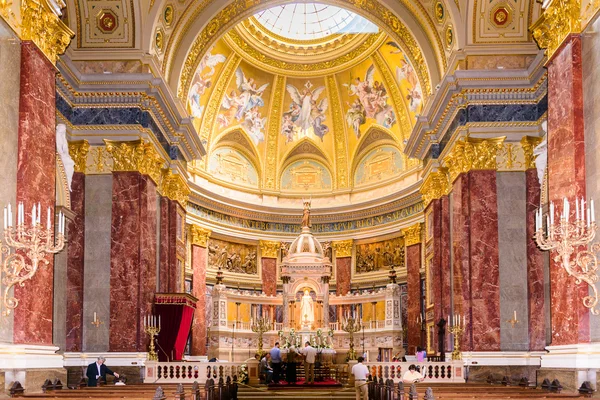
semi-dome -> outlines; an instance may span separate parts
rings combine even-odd
[[[291,243],[288,254],[288,260],[295,259],[301,257],[307,257],[324,258],[324,252],[321,244],[314,236],[308,226],[302,227],[302,233]]]

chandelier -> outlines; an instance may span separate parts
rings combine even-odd
[[[41,223],[41,213],[42,209],[39,203],[31,208],[31,225],[26,225],[23,202],[18,204],[16,228],[13,224],[13,217],[11,204],[4,208],[4,243],[0,246],[0,250],[3,258],[2,267],[2,283],[4,287],[2,316],[7,316],[18,306],[19,300],[10,294],[10,290],[16,285],[23,286],[25,282],[33,277],[36,273],[40,264],[49,265],[47,254],[55,254],[63,249],[65,242],[64,230],[65,226],[65,218],[63,212],[59,213],[57,234],[55,243],[52,227],[52,218],[51,206],[47,210],[47,223],[45,229]]]
[[[600,249],[600,243],[594,243],[588,249],[588,246],[595,236],[597,228],[595,221],[593,200],[586,206],[583,198],[575,200],[575,220],[570,219],[571,206],[566,197],[563,202],[563,208],[559,220],[555,224],[555,208],[554,203],[550,202],[549,213],[546,217],[546,225],[544,230],[544,221],[542,209],[538,209],[536,213],[536,226],[535,239],[539,247],[543,250],[554,251],[554,261],[562,265],[566,272],[575,279],[576,285],[586,281],[593,293],[583,297],[582,301],[585,307],[589,308],[592,315],[598,315],[600,311],[596,309],[599,299],[596,284],[599,278],[597,273],[598,265],[596,254]]]

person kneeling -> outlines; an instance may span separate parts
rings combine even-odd
[[[413,363],[409,366],[409,370],[405,372],[402,379],[404,383],[416,383],[421,382],[425,379],[424,378],[416,369],[416,367]]]

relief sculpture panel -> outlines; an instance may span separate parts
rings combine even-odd
[[[404,245],[404,238],[396,238],[388,240],[371,243],[356,245],[356,273],[359,274],[380,271],[387,269],[393,266],[397,269],[403,267],[405,262]]]
[[[234,243],[211,238],[208,243],[209,257],[209,268],[216,269],[220,268],[224,270],[236,273],[256,275],[258,271],[257,266],[257,250],[256,246],[249,245],[238,243]]]

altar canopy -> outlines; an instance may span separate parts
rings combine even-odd
[[[157,350],[159,361],[174,361],[181,360],[185,349],[186,342],[190,332],[194,313],[198,299],[188,294],[182,293],[157,293],[155,296],[154,306],[156,315],[160,316],[161,324],[161,330],[157,337]]]

